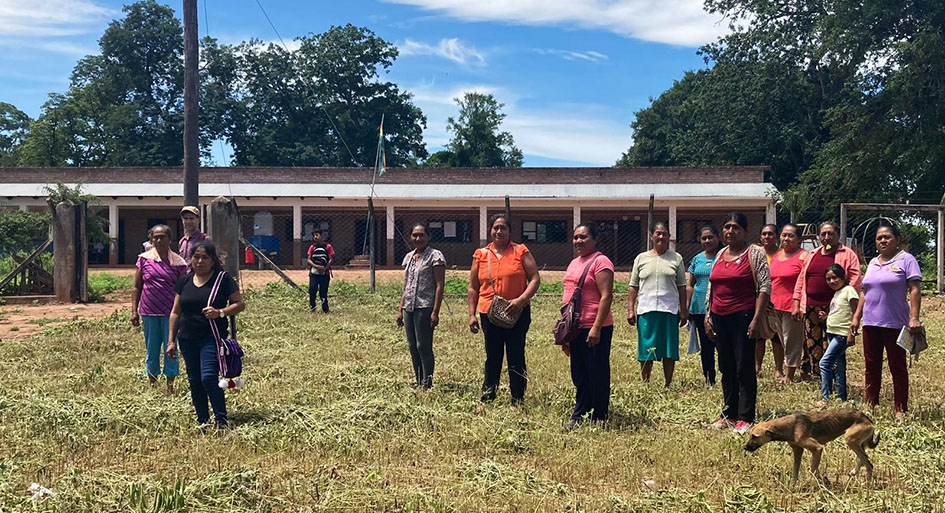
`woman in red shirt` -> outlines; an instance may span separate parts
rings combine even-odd
[[[784,347],[786,374],[783,378],[783,383],[790,383],[794,378],[796,369],[800,366],[805,337],[805,326],[803,320],[796,320],[792,314],[794,306],[793,295],[797,281],[809,252],[800,248],[800,233],[797,226],[789,223],[782,227],[780,238],[781,250],[776,253],[769,264],[772,283],[771,300],[775,310],[775,328]]]
[[[706,332],[716,337],[725,407],[720,418],[710,428],[719,429],[733,427],[736,433],[743,434],[749,430],[754,422],[757,391],[757,376],[755,370],[755,346],[754,339],[758,339],[760,318],[769,300],[771,285],[766,255],[761,247],[749,244],[746,240],[748,221],[744,214],[736,212],[729,214],[723,227],[723,241],[728,245],[718,253],[710,274],[706,303],[707,310],[711,314],[706,316]]]

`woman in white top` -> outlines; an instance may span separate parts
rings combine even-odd
[[[666,222],[656,222],[651,229],[653,249],[638,255],[634,261],[629,286],[627,319],[629,324],[638,328],[638,360],[641,364],[641,373],[644,383],[649,381],[654,360],[662,361],[666,388],[670,386],[676,362],[679,358],[679,327],[687,324],[688,320],[685,267],[681,255],[669,249],[670,232]]]

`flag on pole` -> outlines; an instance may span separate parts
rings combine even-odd
[[[384,145],[383,120],[382,116],[379,132],[377,170],[378,176],[383,175],[386,171],[386,157]]]

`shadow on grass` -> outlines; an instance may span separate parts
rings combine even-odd
[[[235,425],[243,425],[266,424],[274,422],[280,418],[284,419],[286,415],[277,416],[275,412],[271,410],[266,410],[242,409],[240,410],[228,412],[228,420]]]
[[[434,385],[438,391],[444,394],[449,394],[464,398],[471,397],[478,399],[480,395],[480,387],[471,383],[465,382],[435,382]]]
[[[635,412],[627,411],[623,411],[619,409],[613,409],[608,418],[607,424],[610,429],[615,430],[620,430],[633,431],[647,427],[651,427],[655,425],[655,421]]]

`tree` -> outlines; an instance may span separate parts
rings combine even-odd
[[[15,160],[14,152],[22,143],[28,132],[31,120],[29,116],[12,105],[8,103],[0,102],[0,166],[9,166],[13,165]]]
[[[397,49],[365,28],[346,25],[300,38],[300,49],[291,52],[278,45],[250,41],[234,47],[206,44],[207,82],[205,90],[211,91],[208,109],[220,123],[212,128],[228,139],[234,150],[233,163],[239,165],[286,165],[331,166],[371,165],[375,161],[379,123],[384,115],[388,167],[412,166],[427,155],[421,136],[427,122],[419,108],[411,104],[411,94],[402,91],[393,83],[380,80],[380,73],[388,71],[397,56]]]
[[[454,99],[460,108],[458,119],[451,117],[447,119],[447,130],[454,135],[445,151],[438,152],[435,159],[431,159],[426,164],[432,167],[441,167],[446,164],[462,167],[521,167],[523,160],[523,153],[514,144],[513,136],[508,132],[498,130],[506,115],[500,111],[505,104],[497,102],[491,94],[468,92],[461,98]]]

